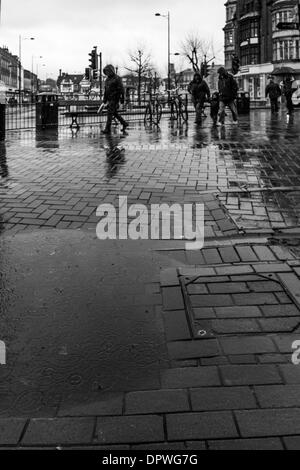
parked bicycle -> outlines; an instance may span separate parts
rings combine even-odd
[[[170,108],[171,120],[175,120],[179,121],[183,120],[185,123],[188,119],[188,111],[186,103],[182,96],[178,92],[179,88],[178,88],[171,90],[167,90],[170,94],[169,104]]]
[[[157,126],[159,125],[161,119],[162,113],[162,108],[158,94],[155,94],[154,96],[149,99],[149,101],[146,106],[144,117],[144,122],[147,123],[153,124]]]

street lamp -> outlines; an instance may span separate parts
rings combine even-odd
[[[32,95],[34,91],[34,59],[37,59],[36,62],[36,90],[37,92],[37,88],[38,72],[38,59],[41,59],[44,57],[42,56],[36,56],[32,55]]]
[[[168,24],[168,100],[170,97],[170,90],[171,86],[170,81],[170,12],[168,11],[167,15],[164,15],[159,13],[155,13],[155,16],[160,16],[166,18],[167,18]]]
[[[36,39],[32,37],[30,38],[22,38],[20,34],[19,36],[19,103],[21,103],[21,97],[22,81],[21,77],[22,69],[21,59],[22,47],[22,40],[34,40]]]

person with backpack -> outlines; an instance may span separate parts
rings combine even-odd
[[[219,117],[218,126],[224,125],[226,115],[225,110],[226,106],[228,106],[232,114],[233,122],[234,124],[238,124],[238,116],[236,102],[237,97],[238,85],[236,81],[232,75],[226,71],[225,67],[220,67],[218,70],[219,77],[218,84],[219,96],[220,102]]]

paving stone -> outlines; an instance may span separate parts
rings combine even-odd
[[[291,304],[281,304],[279,305],[265,305],[261,306],[261,309],[264,315],[268,317],[287,317],[294,316],[298,317],[300,315],[300,311],[295,305]]]
[[[199,439],[224,438],[237,437],[238,435],[231,413],[230,412],[219,412],[186,413],[171,414],[166,416],[167,434],[169,440],[174,440],[185,439],[183,440]]]
[[[22,445],[44,445],[77,444],[84,444],[91,443],[94,429],[94,418],[38,418],[36,419],[31,419],[28,427],[22,440]]]
[[[292,332],[299,324],[299,319],[295,317],[290,317],[292,318],[269,318],[259,319],[258,321],[263,331],[268,332]]]
[[[222,317],[229,318],[242,318],[261,317],[262,315],[261,311],[260,310],[257,306],[234,306],[230,307],[217,307],[214,309],[216,313],[217,317],[224,318]]]
[[[233,300],[234,301],[236,305],[259,305],[276,304],[278,303],[276,297],[271,293],[246,293],[242,294],[232,294]]]
[[[181,288],[178,286],[179,287],[174,287],[162,288],[162,292],[164,309],[167,310],[180,310],[184,309],[183,297],[182,296]]]
[[[256,255],[260,261],[276,261],[276,258],[270,249],[266,246],[261,245],[257,245],[252,247]]]
[[[239,321],[233,320],[212,320],[212,329],[215,333],[224,334],[242,333],[257,332],[261,331],[260,327],[256,320],[252,319],[239,319]]]
[[[294,408],[292,409],[282,409],[260,410],[239,411],[235,411],[235,414],[242,437],[277,436],[300,434],[300,408]]]
[[[188,411],[189,407],[187,392],[183,390],[156,390],[152,391],[148,391],[132,392],[127,394],[125,400],[125,414],[169,413],[171,412]]]
[[[269,353],[276,352],[275,346],[271,339],[265,336],[261,337],[262,336],[242,336],[240,337],[224,337],[219,339],[219,342],[225,354],[254,354]]]
[[[209,294],[205,295],[194,295],[190,297],[193,306],[196,307],[207,307],[228,306],[233,305],[233,302],[231,296],[226,294],[212,295]]]
[[[208,286],[209,291],[213,294],[232,293],[245,293],[249,292],[249,288],[247,287],[246,283],[240,282],[232,282],[226,283],[210,283]]]
[[[210,450],[263,450],[284,450],[283,445],[279,438],[256,438],[251,439],[232,439],[224,440],[208,441],[208,446]]]
[[[222,376],[223,384],[228,386],[241,385],[268,384],[279,384],[283,382],[279,374],[277,367],[273,365],[225,365],[220,367],[220,371]]]
[[[299,385],[271,385],[265,386],[254,387],[254,390],[261,408],[275,408],[296,407],[300,407],[300,389]]]
[[[174,268],[168,268],[170,269],[165,269],[160,272],[160,282],[162,287],[173,286],[179,286],[179,280],[177,272],[178,271]]]
[[[200,340],[188,341],[180,341],[169,343],[167,344],[169,354],[172,359],[188,359],[215,356],[219,354],[219,349],[217,341],[214,339],[198,339]]]
[[[278,353],[279,354],[268,354],[260,355],[258,359],[261,364],[265,364],[272,363],[278,364],[287,362],[284,356],[283,355]]]
[[[206,446],[205,441],[186,441],[186,449],[191,450],[206,450]]]
[[[292,364],[288,364],[280,365],[280,370],[283,376],[285,382],[289,384],[300,384],[300,365],[295,365],[291,363]]]
[[[274,335],[273,338],[274,341],[277,346],[278,350],[282,353],[289,353],[292,355],[293,350],[292,346],[294,342],[295,341],[300,340],[300,334],[288,334],[286,335]]]
[[[76,416],[93,416],[118,415],[122,414],[123,404],[123,393],[110,393],[104,392],[88,396],[86,400],[80,400],[80,404],[74,406],[74,399],[66,399],[61,402],[59,407],[58,416],[69,416],[67,417]]]
[[[21,435],[26,423],[26,419],[16,418],[0,418],[0,445],[17,445],[20,439]]]
[[[254,262],[259,260],[250,246],[236,246],[236,250],[238,254],[242,261],[243,262]]]
[[[238,355],[228,355],[228,358],[231,364],[255,364],[257,363],[256,356],[253,354],[242,354]]]
[[[173,341],[178,340],[187,339],[191,338],[191,334],[189,330],[185,311],[176,311],[164,312],[163,315],[165,323],[165,327],[166,335],[168,341]]]
[[[240,259],[237,253],[233,247],[229,246],[227,247],[225,247],[219,248],[219,252],[222,259],[224,263],[235,263],[240,262]]]
[[[253,264],[253,267],[256,272],[261,273],[275,273],[286,272],[291,271],[291,267],[284,263],[279,264],[275,263],[265,263],[261,264],[257,263],[259,264]]]
[[[224,266],[218,267],[218,266],[215,268],[217,273],[217,275],[236,275],[241,274],[252,273],[253,272],[253,268],[249,265],[240,265],[238,266]]]
[[[285,446],[286,449],[289,450],[300,450],[300,436],[292,436],[288,437],[284,437],[283,439]]]
[[[193,311],[195,319],[208,319],[215,318],[216,316],[216,315],[213,308],[209,307],[206,307],[202,308],[193,308]]]
[[[279,246],[271,246],[270,248],[278,259],[284,261],[291,259],[295,258],[294,257],[287,248],[286,248]]]
[[[218,372],[217,367],[211,366],[205,367],[192,367],[172,369],[168,369],[161,372],[161,382],[162,388],[166,389],[181,388],[185,388],[215,386],[220,385],[220,380]]]
[[[222,260],[216,248],[212,248],[210,249],[206,249],[202,250],[202,253],[207,264],[222,264]]]
[[[159,442],[161,443],[143,444],[133,445],[131,446],[131,450],[138,451],[144,450],[153,451],[162,451],[160,450],[167,451],[182,451],[186,450],[185,443],[183,442]]]
[[[148,442],[164,442],[164,437],[163,418],[159,416],[147,415],[148,416],[143,415],[141,416],[131,416],[111,417],[99,418],[97,421],[96,432],[96,436],[99,443],[106,444],[124,443],[128,444]]]
[[[207,411],[222,410],[245,409],[256,408],[257,406],[253,392],[251,391],[249,387],[206,387],[208,388],[196,389],[191,389],[191,395],[192,411]]]
[[[259,281],[255,281],[253,282],[251,281],[247,283],[249,289],[255,292],[276,292],[281,291],[284,289],[283,288],[280,284],[280,283],[272,281],[265,281],[261,280]]]
[[[192,295],[197,294],[207,294],[208,292],[207,288],[205,284],[197,283],[192,283],[194,284],[189,284],[187,287],[188,293]]]

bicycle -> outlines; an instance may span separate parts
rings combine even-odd
[[[158,126],[160,122],[162,114],[162,107],[159,99],[159,95],[155,93],[154,97],[150,98],[145,110],[144,119],[145,124],[148,123]]]
[[[170,94],[169,104],[170,108],[170,113],[171,115],[170,119],[179,121],[183,120],[185,123],[188,119],[188,113],[187,106],[182,97],[183,96],[178,93],[178,92],[179,87],[173,90],[167,90]]]

